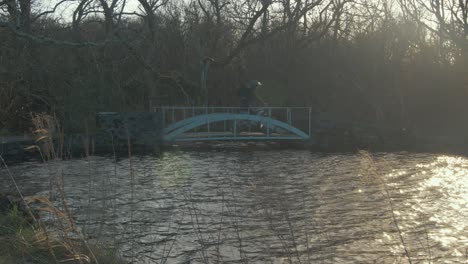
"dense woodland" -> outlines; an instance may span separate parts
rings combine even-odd
[[[174,105],[238,105],[237,90],[244,81],[255,79],[264,83],[257,93],[271,106],[312,106],[316,112],[324,112],[342,119],[389,125],[431,135],[460,136],[468,133],[468,9],[466,0],[211,0],[89,0],[45,1],[41,0],[0,0],[0,133],[13,133],[29,131],[32,112],[47,112],[56,115],[70,132],[79,132],[93,126],[95,113],[101,111],[146,111],[152,98],[157,104]]]

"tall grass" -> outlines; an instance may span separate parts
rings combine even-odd
[[[365,177],[367,177],[367,180],[376,181],[381,188],[386,201],[390,212],[393,224],[395,226],[399,240],[404,251],[404,255],[406,258],[409,264],[413,263],[409,248],[403,234],[402,228],[400,226],[400,221],[395,214],[396,210],[393,202],[393,198],[391,197],[385,177],[379,172],[381,171],[376,164],[377,164],[374,160],[374,158],[370,152],[361,150],[362,151],[358,151],[362,161],[363,168],[365,172]]]
[[[106,251],[98,246],[91,247],[85,237],[76,226],[69,206],[67,202],[64,186],[64,179],[63,170],[57,170],[49,169],[49,196],[24,196],[21,190],[3,158],[0,155],[0,163],[7,173],[15,188],[16,195],[20,197],[22,206],[26,215],[22,215],[16,205],[8,212],[0,217],[3,229],[10,232],[0,233],[0,259],[6,259],[8,263],[21,263],[25,258],[37,263],[99,263],[124,263],[113,251]],[[27,147],[38,151],[43,162],[47,165],[51,163],[58,164],[64,156],[63,132],[53,116],[38,114],[32,118],[35,129],[35,145]]]

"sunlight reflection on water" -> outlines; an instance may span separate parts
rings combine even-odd
[[[433,188],[440,190],[444,194],[441,198],[434,201],[432,205],[422,209],[432,212],[430,220],[435,222],[441,226],[445,226],[445,228],[440,229],[438,234],[434,234],[430,237],[439,242],[446,248],[454,247],[456,243],[463,242],[468,248],[468,241],[464,234],[466,234],[468,221],[468,210],[467,206],[468,202],[468,161],[464,158],[457,157],[439,156],[436,161],[427,165],[421,164],[417,164],[423,168],[427,168],[431,177],[423,181],[421,184],[426,190]],[[462,256],[459,250],[454,248],[453,254],[457,256]],[[424,193],[424,188],[421,193]]]

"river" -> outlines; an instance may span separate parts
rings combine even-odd
[[[88,238],[116,246],[124,257],[135,263],[215,263],[219,262],[260,263],[409,263],[466,263],[468,259],[468,158],[420,153],[370,153],[326,154],[301,150],[250,150],[246,148],[223,148],[207,151],[171,150],[159,156],[140,156],[116,160],[111,157],[92,157],[44,164],[31,162],[9,167],[23,193],[30,195],[49,195],[51,176],[63,178],[65,195],[77,225]],[[0,181],[3,191],[11,189],[11,183],[2,169]]]

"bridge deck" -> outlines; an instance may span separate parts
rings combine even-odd
[[[268,136],[263,133],[259,132],[243,132],[236,134],[229,132],[194,132],[192,133],[185,133],[175,138],[174,141],[180,141],[178,142],[187,141],[208,141],[231,140],[291,140],[298,140],[303,139],[297,136],[293,135],[288,135],[276,133],[272,133]]]

